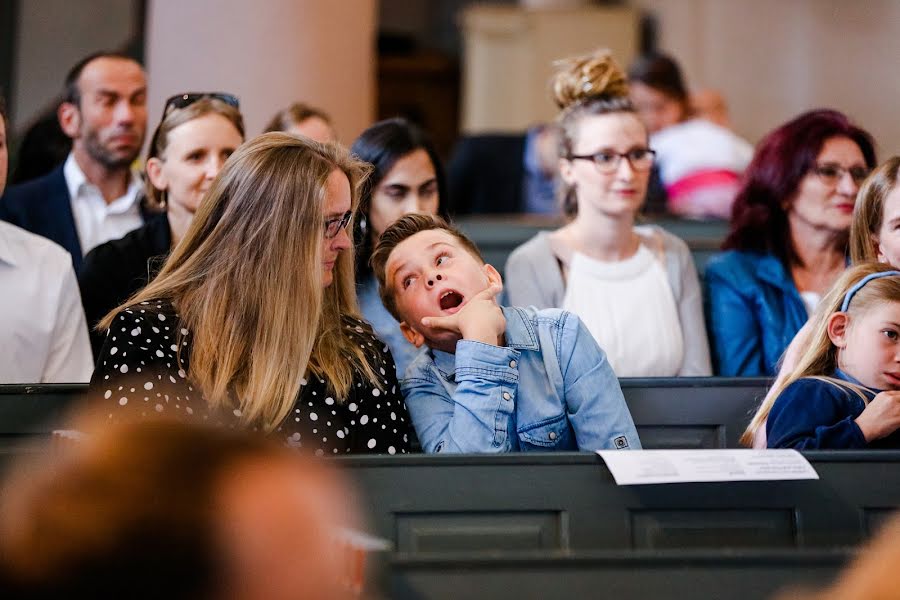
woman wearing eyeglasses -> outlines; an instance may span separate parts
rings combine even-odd
[[[782,353],[847,265],[848,236],[858,187],[876,163],[873,140],[867,132],[852,124],[845,115],[831,109],[807,112],[769,133],[758,145],[734,204],[730,232],[722,248],[727,251],[710,260],[704,274],[708,294],[711,340],[718,374],[729,376],[773,375]]]
[[[151,140],[145,167],[146,193],[151,205],[158,207],[161,214],[122,238],[105,243],[95,248],[86,256],[79,279],[82,300],[91,332],[91,340],[94,356],[98,356],[106,335],[96,329],[97,323],[108,313],[146,285],[159,270],[166,257],[187,231],[204,195],[227,159],[244,140],[244,125],[236,97],[226,94],[180,94],[169,99],[165,106],[164,115]]]
[[[560,307],[578,315],[605,351],[616,375],[637,377],[711,374],[702,310],[700,288],[690,252],[684,242],[656,226],[635,226],[635,218],[645,199],[653,158],[646,129],[629,101],[625,75],[606,50],[564,61],[553,80],[554,98],[562,110],[558,119],[562,132],[559,164],[564,213],[572,220],[557,231],[540,233],[513,252],[506,265],[506,288],[509,304],[523,306]]]
[[[404,337],[397,322],[384,306],[379,295],[377,281],[369,262],[373,249],[384,230],[396,220],[408,213],[438,214],[447,219],[447,197],[444,170],[436,150],[425,132],[415,125],[401,118],[393,118],[378,122],[366,129],[352,144],[351,151],[354,156],[372,165],[373,169],[361,192],[359,215],[354,224],[357,290],[361,312],[380,338],[388,345],[396,363],[398,378],[402,378],[407,367],[419,350]]]
[[[140,417],[157,413],[253,429],[317,454],[335,455],[356,452],[393,454],[408,452],[411,433],[407,411],[399,390],[390,353],[358,314],[353,277],[353,247],[347,231],[368,168],[340,147],[282,133],[266,133],[239,147],[213,182],[188,229],[153,281],[100,323],[110,330],[90,385],[111,420]]]

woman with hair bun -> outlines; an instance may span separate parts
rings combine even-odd
[[[559,165],[563,210],[571,222],[554,232],[541,232],[513,252],[505,268],[509,305],[564,308],[578,315],[604,349],[617,376],[703,376],[711,373],[698,276],[685,242],[656,226],[635,226],[635,219],[645,200],[654,154],[648,146],[648,132],[629,101],[626,76],[607,50],[562,61],[552,82],[555,101],[562,110],[558,118],[561,134]]]

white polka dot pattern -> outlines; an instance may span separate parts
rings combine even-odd
[[[201,393],[194,389],[189,377],[190,367],[191,332],[183,326],[173,306],[167,302],[150,302],[121,311],[114,321],[99,359],[91,384],[96,396],[108,401],[110,420],[145,417],[158,413],[173,414],[181,418],[233,427],[241,423],[241,408],[212,412]],[[375,384],[359,374],[347,398],[339,398],[319,376],[302,378],[300,392],[294,409],[285,421],[272,433],[287,444],[323,455],[354,453],[372,453],[391,454],[409,452],[410,419],[397,384],[393,360],[387,347],[377,340],[367,324],[356,319],[344,318],[345,333],[369,353],[374,370],[385,378]]]

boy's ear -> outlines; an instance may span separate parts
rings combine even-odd
[[[487,263],[483,264],[483,269],[488,279],[490,284],[494,285],[494,284],[502,286],[502,277],[498,271],[491,265]]]
[[[847,344],[846,340],[849,323],[849,314],[842,312],[834,312],[829,318],[827,324],[827,334],[832,343],[838,348],[844,348]]]
[[[411,327],[404,321],[399,323],[400,329],[406,340],[412,344],[417,348],[419,348],[424,344],[425,340],[424,336],[422,334]]]

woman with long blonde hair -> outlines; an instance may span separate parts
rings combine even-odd
[[[230,157],[204,198],[186,234],[153,282],[100,322],[109,332],[92,379],[92,390],[109,404],[110,419],[161,412],[253,428],[323,455],[351,452],[406,453],[411,433],[408,415],[397,385],[392,357],[359,315],[355,295],[352,245],[346,230],[358,202],[359,188],[367,174],[367,167],[336,145],[327,145],[281,133],[267,133],[243,145]]]

